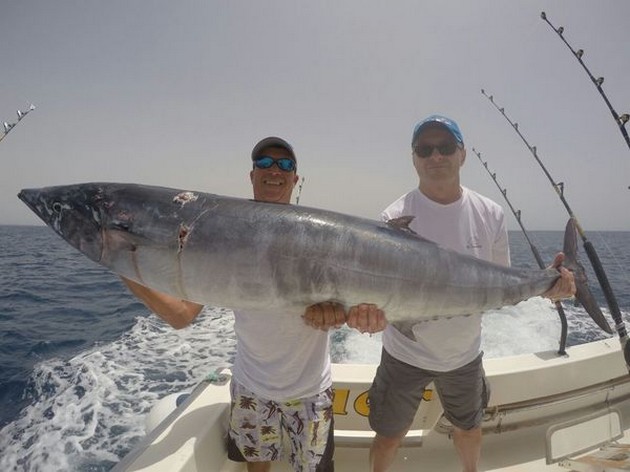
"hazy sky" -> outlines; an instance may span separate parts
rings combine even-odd
[[[479,91],[483,88],[492,93],[540,155],[555,180],[565,182],[567,199],[586,230],[630,230],[630,152],[602,99],[566,46],[539,16],[543,9],[574,47],[585,49],[584,60],[594,74],[605,76],[604,89],[619,114],[630,112],[630,2],[626,0],[484,1],[265,0],[261,1],[0,0],[0,121],[16,121],[15,110],[38,106],[0,144],[0,224],[39,224],[39,220],[15,197],[20,189],[92,181],[134,182],[251,197],[249,153],[258,138],[278,134],[293,143],[298,155],[299,173],[306,178],[299,203],[374,218],[393,200],[418,184],[411,160],[410,142],[413,125],[428,114],[443,113],[459,121],[468,149],[462,183],[504,204],[501,196],[471,148],[481,151],[530,229],[562,229],[568,216],[548,181],[512,128]],[[510,214],[509,228],[517,228]]]

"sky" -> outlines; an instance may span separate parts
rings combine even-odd
[[[303,182],[298,204],[374,218],[392,201],[418,185],[412,164],[410,142],[414,124],[429,114],[441,113],[458,121],[468,150],[461,183],[505,205],[510,229],[518,228],[501,194],[471,149],[480,152],[531,230],[563,230],[568,215],[553,188],[517,134],[480,91],[484,88],[516,123],[556,181],[565,183],[565,196],[584,229],[589,230],[630,230],[630,151],[603,100],[579,64],[554,31],[539,16],[543,10],[555,26],[564,26],[564,36],[575,49],[585,49],[583,59],[594,75],[606,77],[603,88],[618,113],[630,113],[630,27],[630,4],[627,0],[479,1],[269,0],[262,2],[234,0],[131,1],[127,0],[0,0],[0,121],[16,122],[16,110],[36,106],[0,143],[0,224],[40,224],[39,220],[16,196],[20,189],[96,181],[124,182],[163,186],[251,198],[250,153],[257,140],[270,135],[282,136],[294,145]]]

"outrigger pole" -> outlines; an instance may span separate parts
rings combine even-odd
[[[544,10],[541,14],[541,18],[554,30],[581,65],[588,75],[590,79],[597,89],[605,102],[619,128],[624,139],[630,149],[630,138],[625,127],[626,123],[630,120],[630,116],[627,112],[619,116],[611,104],[602,87],[604,81],[604,77],[595,78],[583,61],[582,57],[584,53],[584,49],[579,49],[575,51],[563,36],[564,28],[561,26],[557,28],[548,20]]]
[[[35,105],[31,104],[28,110],[25,111],[17,110],[17,117],[18,117],[17,121],[13,123],[3,122],[3,126],[4,130],[2,135],[0,137],[0,143],[4,139],[9,132],[30,112],[35,109]]]
[[[472,150],[477,156],[500,191],[509,207],[516,219],[523,233],[538,264],[539,268],[544,269],[546,267],[538,250],[531,240],[521,218],[521,210],[516,210],[510,201],[507,196],[507,189],[501,186],[496,177],[496,173],[491,172],[488,167],[488,163],[482,159],[481,155],[473,146]],[[561,323],[561,331],[560,346],[558,352],[559,355],[566,355],[566,342],[568,329],[566,316],[561,302],[556,300],[555,305],[559,315]]]
[[[603,292],[615,324],[615,328],[619,336],[620,342],[624,351],[624,357],[627,365],[630,371],[630,343],[627,343],[628,339],[628,335],[626,329],[617,301],[597,253],[592,243],[588,240],[584,231],[564,196],[564,182],[556,183],[540,159],[537,153],[536,147],[529,144],[518,128],[518,123],[512,122],[505,112],[504,108],[498,106],[495,102],[492,95],[487,95],[482,88],[481,92],[505,118],[522,140],[542,169],[562,202],[570,217],[575,220],[577,230],[583,242],[584,249],[590,261]]]

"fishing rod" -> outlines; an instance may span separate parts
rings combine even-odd
[[[531,240],[527,231],[522,221],[521,214],[521,210],[516,210],[510,201],[507,196],[507,189],[502,187],[496,177],[496,173],[490,171],[487,161],[483,161],[480,153],[473,147],[472,150],[477,156],[492,179],[500,191],[509,207],[515,217],[536,260],[540,269],[545,269],[545,264],[538,250]],[[566,341],[568,330],[568,325],[565,313],[561,302],[559,301],[554,302],[561,321],[561,331],[560,346],[558,352],[559,355],[566,355]]]
[[[11,130],[29,113],[35,109],[35,105],[31,104],[28,110],[25,111],[17,110],[17,117],[18,117],[17,121],[13,123],[3,122],[3,126],[4,130],[3,134],[0,137],[0,143],[4,139]]]
[[[627,343],[628,337],[626,329],[617,301],[597,253],[593,245],[588,239],[583,229],[564,196],[564,182],[556,183],[544,165],[539,157],[535,146],[531,146],[518,128],[518,123],[512,122],[505,112],[504,108],[498,106],[495,102],[492,95],[487,95],[482,88],[481,92],[494,106],[508,122],[517,133],[538,163],[549,180],[571,218],[575,220],[577,230],[583,242],[583,246],[591,264],[607,302],[611,314],[615,323],[615,328],[619,336],[620,342],[624,351],[624,357],[627,365],[630,370],[630,343]]]
[[[557,28],[549,21],[544,10],[541,14],[541,18],[554,30],[581,65],[599,92],[611,113],[622,134],[627,145],[630,149],[630,138],[625,127],[630,118],[629,114],[625,113],[620,116],[615,110],[605,93],[602,87],[604,81],[604,77],[595,78],[582,59],[584,52],[583,48],[575,51],[563,36],[564,28],[561,26]]]

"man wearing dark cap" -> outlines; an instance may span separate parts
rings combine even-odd
[[[394,460],[398,447],[411,425],[425,388],[430,382],[434,382],[446,417],[454,425],[453,440],[464,472],[476,472],[481,450],[481,419],[489,398],[489,391],[482,364],[481,339],[481,314],[439,319],[405,326],[390,323],[383,333],[383,347],[381,361],[369,394],[371,427],[377,432],[370,453],[372,472],[387,471]],[[432,115],[418,123],[414,129],[411,143],[413,164],[419,177],[419,186],[401,197],[384,210],[382,217],[386,220],[413,215],[409,228],[421,236],[449,249],[502,265],[510,265],[508,239],[503,209],[500,205],[460,184],[460,170],[466,158],[463,136],[456,122],[444,116]],[[575,292],[573,276],[566,268],[559,268],[562,277],[545,296],[556,299],[572,296]],[[559,267],[564,255],[558,254],[553,265]]]
[[[308,309],[306,313],[319,310],[322,314],[318,331],[307,325],[299,313],[273,313],[273,322],[261,313],[235,312],[236,355],[232,370],[230,427],[228,441],[228,456],[234,461],[247,461],[248,471],[267,471],[271,469],[271,462],[287,456],[295,471],[333,471],[332,383],[330,365],[328,328],[342,325],[345,320],[345,313],[341,304],[323,303]],[[250,175],[255,201],[288,204],[298,178],[296,157],[292,146],[279,137],[268,137],[256,144],[251,155],[253,166]],[[287,435],[292,449],[285,453],[283,439]]]
[[[235,312],[234,328],[237,341],[236,353],[232,370],[230,425],[228,440],[228,458],[246,463],[248,472],[271,471],[271,463],[287,456],[295,472],[333,472],[333,437],[332,388],[328,328],[341,326],[347,319],[343,305],[331,302],[324,302],[307,308],[305,313],[281,313]],[[287,141],[277,137],[268,137],[257,143],[251,154],[252,166],[250,175],[255,201],[289,204],[293,189],[298,180],[296,156],[292,147]],[[203,306],[193,302],[172,297],[123,278],[129,289],[155,313],[175,328],[182,328],[190,324],[202,310]],[[348,318],[354,326],[363,331],[375,332],[384,328],[383,313],[373,305],[363,304],[349,309]],[[288,442],[291,451],[282,451]]]

